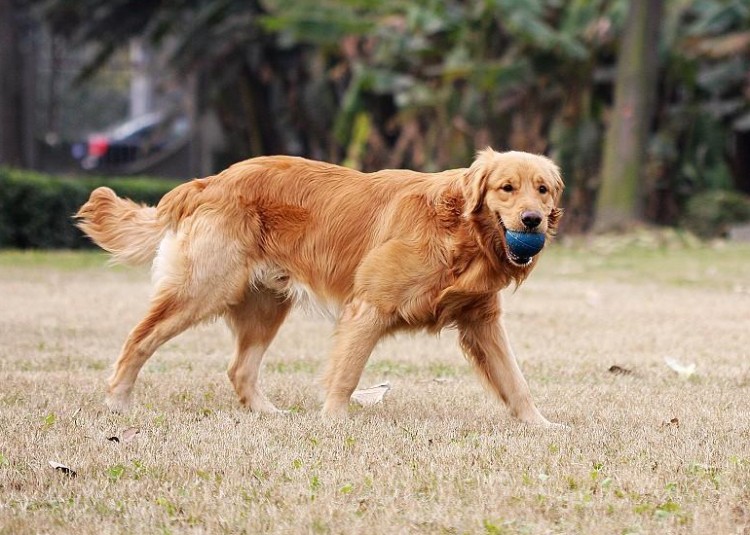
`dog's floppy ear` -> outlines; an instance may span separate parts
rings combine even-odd
[[[548,160],[550,164],[550,177],[552,184],[552,193],[554,201],[556,206],[559,206],[564,188],[564,184],[561,172],[559,167],[552,160]]]
[[[556,233],[559,223],[564,211],[559,206],[561,201],[564,188],[564,184],[560,169],[555,163],[550,160],[551,168],[552,194],[555,206],[552,210],[548,217],[548,234],[553,235]]]
[[[552,210],[548,216],[548,231],[547,231],[550,236],[554,236],[556,234],[559,222],[564,212],[563,208],[556,208],[558,207],[552,209]]]
[[[494,151],[490,147],[478,152],[476,159],[466,171],[462,179],[463,193],[466,200],[465,209],[465,213],[474,213],[480,210],[482,206],[487,187],[487,182],[491,167],[491,161]]]

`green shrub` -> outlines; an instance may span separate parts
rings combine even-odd
[[[74,225],[72,217],[89,196],[90,192],[97,187],[104,185],[111,187],[121,196],[149,204],[156,204],[163,195],[180,182],[170,180],[141,178],[110,178],[94,177],[60,178],[33,172],[4,168],[0,168],[0,248],[77,248],[91,246],[90,242]]]
[[[700,236],[706,238],[725,236],[731,224],[750,221],[750,197],[734,191],[724,190],[713,190],[697,194],[690,198],[686,205],[683,225]]]

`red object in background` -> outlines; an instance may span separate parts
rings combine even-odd
[[[88,156],[93,157],[102,157],[106,153],[109,146],[109,139],[105,136],[100,135],[90,136],[88,142]]]

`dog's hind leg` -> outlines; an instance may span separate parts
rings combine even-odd
[[[239,301],[248,283],[246,261],[240,248],[218,236],[193,232],[189,244],[185,243],[182,237],[168,238],[175,242],[163,244],[155,265],[156,281],[156,291],[147,314],[130,333],[115,364],[114,372],[110,379],[106,404],[115,412],[122,412],[127,408],[132,389],[141,368],[158,347],[190,327],[213,316],[224,313],[231,304]]]
[[[279,412],[272,402],[268,400],[258,384],[261,364],[265,351],[272,341],[291,308],[291,300],[273,291],[263,287],[247,289],[243,301],[230,307],[225,319],[236,336],[236,351],[233,361],[228,370],[228,375],[241,403],[253,411],[270,413]]]
[[[335,334],[335,344],[322,382],[327,391],[323,412],[326,416],[342,417],[346,415],[351,395],[356,388],[369,356],[380,338],[387,332],[388,320],[373,306],[363,301],[356,301],[347,305],[344,309]]]

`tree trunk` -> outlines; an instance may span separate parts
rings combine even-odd
[[[130,107],[129,114],[131,118],[136,118],[154,111],[155,107],[155,87],[153,57],[152,52],[148,44],[143,39],[135,38],[130,41],[130,59],[132,72],[130,86]]]
[[[624,230],[639,222],[642,217],[642,199],[639,194],[639,187],[643,184],[642,173],[645,162],[650,122],[657,80],[658,60],[658,37],[663,4],[662,0],[632,0],[628,17],[620,45],[615,84],[615,99],[605,140],[602,180],[599,192],[594,230],[598,232]]]
[[[12,0],[0,0],[0,165],[22,166],[23,162],[23,152],[22,141],[24,137],[23,133],[22,95],[23,79],[20,60],[21,54],[17,29],[16,10]]]

